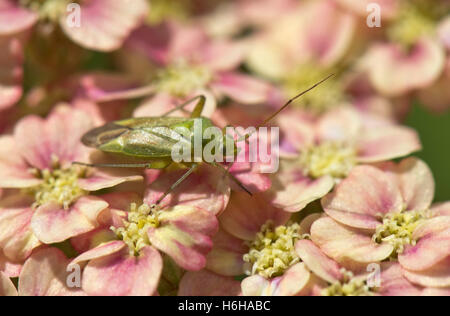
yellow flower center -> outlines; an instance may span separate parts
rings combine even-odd
[[[243,256],[243,260],[251,265],[251,270],[245,272],[249,275],[258,274],[266,278],[270,278],[282,275],[290,266],[300,261],[298,256],[295,251],[294,246],[296,241],[306,237],[299,234],[299,225],[296,223],[289,223],[285,226],[274,227],[273,223],[270,221],[263,225],[253,241],[246,243],[249,248],[249,252]]]
[[[188,17],[190,8],[188,1],[184,0],[148,0],[151,6],[147,20],[151,24],[157,24],[163,21],[168,19],[183,20]]]
[[[384,216],[383,223],[378,226],[375,233],[372,238],[374,242],[381,244],[386,242],[394,246],[394,250],[391,258],[396,258],[398,254],[402,254],[406,245],[416,245],[417,241],[413,239],[412,235],[417,226],[423,222],[428,216],[427,211],[403,211],[401,212],[388,214]]]
[[[313,111],[317,113],[321,113],[335,106],[344,100],[343,86],[339,80],[335,78],[331,78],[324,84],[323,88],[316,90],[310,92],[294,102],[298,106]],[[332,70],[328,69],[321,69],[321,67],[314,63],[309,63],[300,66],[294,70],[284,78],[283,83],[284,89],[287,95],[291,96],[296,95],[300,92],[309,88],[313,85],[332,73]]]
[[[183,61],[180,61],[164,69],[157,74],[157,86],[159,91],[166,92],[172,95],[180,97],[184,97],[198,89],[205,87],[210,82],[212,75],[206,68],[198,65],[191,65]]]
[[[354,278],[353,273],[348,271],[343,270],[343,280],[334,283],[327,288],[321,291],[323,296],[373,296],[376,292],[368,286],[366,282],[361,279]]]
[[[70,205],[80,197],[89,194],[78,186],[78,179],[82,178],[86,176],[86,168],[78,166],[71,166],[73,167],[63,169],[59,167],[58,159],[55,159],[53,165],[53,170],[47,170],[49,169],[41,170],[33,169],[32,171],[38,178],[42,179],[42,183],[32,188],[26,189],[26,192],[34,196],[35,200],[33,207],[36,208],[47,203],[55,202],[66,209],[69,209]]]
[[[318,145],[314,145],[304,149],[301,153],[299,161],[305,172],[305,174],[313,178],[319,178],[328,175],[338,179],[345,178],[356,164],[356,151],[354,147],[342,142],[333,142],[327,141]]]
[[[160,224],[158,218],[162,211],[155,205],[150,206],[145,203],[138,207],[136,203],[131,203],[127,220],[124,220],[124,226],[119,228],[113,227],[109,228],[117,235],[117,237],[125,242],[129,248],[130,255],[135,256],[139,256],[140,250],[146,246],[151,245],[147,233],[150,228],[157,228]]]
[[[59,22],[60,17],[64,15],[67,9],[67,5],[77,1],[65,0],[20,0],[20,4],[25,7],[38,13],[41,20],[48,20],[52,22]]]

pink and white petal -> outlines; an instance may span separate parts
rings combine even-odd
[[[288,221],[291,214],[275,207],[267,200],[263,193],[255,194],[251,196],[243,192],[233,192],[232,197],[227,209],[225,211],[219,218],[221,225],[221,227],[234,236],[244,240],[253,240],[255,236],[260,230],[262,225],[263,225],[270,221],[276,226],[283,225]]]
[[[87,233],[74,237],[70,239],[70,243],[77,253],[84,255],[88,251],[95,248],[99,247],[101,245],[117,240],[117,236],[114,232],[109,229],[109,225],[108,228],[101,227],[93,230]]]
[[[323,213],[314,213],[307,216],[301,221],[300,226],[299,234],[302,235],[306,234],[310,235],[311,229],[312,224],[317,220],[322,217],[325,216]]]
[[[300,169],[297,165],[292,165],[282,164],[281,171],[272,176],[272,187],[265,193],[273,205],[287,212],[295,213],[303,209],[310,203],[323,197],[333,189],[335,182],[330,176],[326,176],[316,179],[312,179],[304,175],[304,170]]]
[[[227,206],[230,196],[231,191],[228,182],[222,171],[218,168],[204,164],[202,165],[171,193],[160,202],[161,208],[177,205],[186,205],[196,207],[210,212],[216,215],[221,213]],[[171,171],[166,171],[155,181],[150,184],[146,191],[144,201],[150,205],[156,203],[162,196],[182,175],[186,173],[186,169]]]
[[[407,210],[428,210],[434,198],[435,188],[434,178],[432,172],[426,163],[419,159],[412,157],[402,160],[397,167],[397,171],[400,182],[400,188],[404,201],[405,201]]]
[[[424,88],[431,85],[441,74],[445,64],[445,55],[442,46],[432,39],[423,38],[414,46],[410,52],[405,53],[403,49],[395,44],[379,44],[375,46],[369,51],[366,62],[368,66],[369,74],[372,83],[377,90],[384,95],[393,97],[402,95],[416,89]],[[417,76],[418,72],[422,75]]]
[[[450,229],[445,230],[445,231],[435,234],[428,235],[420,239],[415,246],[407,247],[403,253],[399,255],[398,259],[403,268],[410,271],[422,271],[430,269],[450,255]]]
[[[243,260],[243,255],[248,252],[249,249],[245,245],[242,239],[236,238],[221,228],[218,233],[213,238],[213,242],[214,246],[210,253],[207,256],[206,268],[220,275],[229,276],[235,276],[244,274],[246,265]]]
[[[442,203],[434,204],[431,208],[431,210],[434,216],[450,216],[450,202],[446,202]]]
[[[302,14],[300,21],[299,29],[303,36],[298,36],[297,41],[297,53],[307,59],[317,60],[321,65],[328,66],[335,64],[338,60],[342,58],[349,48],[356,29],[356,18],[352,14],[340,9],[338,5],[333,1],[328,1],[313,2],[308,4],[303,7]],[[312,29],[310,25],[317,25]],[[317,21],[322,21],[318,25]]]
[[[14,138],[9,136],[2,136],[0,139],[0,187],[7,188],[23,188],[37,186],[42,180],[35,178],[29,171],[29,167],[20,154]]]
[[[422,146],[417,132],[410,128],[393,126],[389,127],[387,126],[382,128],[371,128],[364,131],[359,139],[358,148],[358,161],[362,163],[369,163],[383,161],[406,156],[417,151],[421,150]]]
[[[294,150],[298,150],[311,145],[315,143],[316,137],[316,128],[314,123],[307,117],[305,113],[298,111],[291,111],[287,112],[281,112],[277,119],[277,124],[280,128],[282,135]]]
[[[61,242],[72,237],[86,233],[98,227],[97,218],[101,211],[107,208],[108,204],[103,200],[97,197],[91,196],[85,196],[78,199],[69,209],[65,209],[54,203],[48,203],[37,208],[31,220],[31,228],[38,239],[44,243],[49,244]]]
[[[322,199],[322,206],[327,214],[343,224],[358,228],[374,230],[379,223],[378,216],[384,214],[401,211],[403,206],[403,201],[399,190],[395,181],[391,181],[391,178],[379,169],[369,166],[357,166],[351,172],[348,177],[339,184],[334,191]]]
[[[432,234],[437,234],[445,231],[446,230],[450,229],[450,216],[436,216],[431,218],[430,218],[421,223],[414,229],[412,237],[414,240],[418,240],[424,237],[428,236]]]
[[[214,80],[211,84],[212,89],[220,95],[224,95],[229,97],[233,100],[245,104],[258,104],[265,103],[270,100],[275,91],[273,87],[269,83],[250,76],[233,72],[224,72],[217,74]]]
[[[347,226],[342,225],[329,218],[321,218],[312,225],[311,230],[312,241],[328,256],[335,260],[339,263],[348,261],[348,259],[361,263],[368,263],[379,262],[389,257],[394,249],[392,245],[388,244],[381,244],[379,245],[372,241],[371,234],[367,234],[362,230],[353,229]]]
[[[83,161],[88,157],[89,151],[80,141],[84,134],[94,126],[90,116],[83,111],[74,109],[68,105],[62,104],[55,108],[45,122],[45,139],[41,140],[41,144],[45,143],[50,153],[47,153],[51,160],[52,155],[58,157],[62,167],[70,167],[73,161]]]
[[[419,285],[425,287],[431,287],[447,289],[450,287],[450,254],[448,257],[440,262],[429,269],[421,271],[414,271],[404,270],[404,276],[411,282]]]
[[[148,232],[148,236],[150,241],[153,246],[167,254],[181,267],[189,271],[198,271],[205,267],[206,263],[206,256],[211,250],[213,245],[210,237],[218,231],[218,222],[214,214],[206,210],[186,205],[178,205],[170,209],[166,209],[159,217],[160,225],[158,228],[151,228]]]
[[[352,142],[359,134],[362,127],[362,123],[360,115],[357,111],[349,107],[338,107],[338,108],[330,111],[324,114],[317,123],[316,132],[319,139],[323,141],[337,141]]]
[[[121,47],[126,37],[140,24],[147,14],[148,8],[146,0],[135,0],[131,6],[128,1],[116,0],[93,0],[81,3],[82,20],[79,27],[74,27],[68,22],[71,12],[62,17],[60,21],[60,26],[68,37],[78,44],[86,48],[106,52],[113,51]]]
[[[311,273],[308,268],[304,263],[297,263],[289,268],[282,276],[280,281],[273,295],[280,296],[294,296],[298,295],[303,292],[310,281],[311,277]]]
[[[268,280],[263,277],[259,275],[254,275],[244,279],[241,283],[242,293],[243,296],[272,296],[277,286],[281,279],[280,277],[270,280]]]
[[[334,283],[342,279],[341,267],[337,263],[326,256],[312,241],[306,240],[299,240],[295,245],[295,249],[297,254],[300,258],[305,264],[308,269],[324,280],[330,283]]]
[[[82,76],[78,78],[77,85],[79,85],[81,90],[79,97],[88,99],[97,102],[105,102],[129,99],[133,97],[138,97],[145,93],[149,94],[153,92],[150,86],[146,87],[138,88],[138,85],[136,81],[121,74],[121,75],[110,73],[100,72],[102,73],[94,73]]]
[[[38,19],[38,14],[29,10],[22,8],[17,4],[13,1],[9,0],[0,0],[0,32],[1,36],[15,34],[28,29],[32,27],[36,23]]]
[[[21,269],[22,269],[23,262],[13,262],[9,260],[9,259],[5,257],[1,250],[0,251],[0,272],[1,272],[5,275],[10,278],[14,278],[19,277]]]
[[[425,288],[422,292],[422,296],[450,296],[450,289],[446,288],[448,289],[442,288],[444,289],[432,288]]]
[[[0,271],[0,296],[18,296],[18,293],[13,283],[8,276],[7,276]]]
[[[147,246],[142,249],[140,255],[137,257],[129,255],[128,248],[110,255],[91,260],[84,269],[83,274],[82,286],[84,291],[91,296],[150,296],[154,294],[157,288],[161,273],[163,264],[161,256],[156,249]]]
[[[403,270],[398,263],[387,263],[383,265],[381,275],[381,286],[377,292],[378,293],[383,296],[417,296],[421,295],[421,288],[414,285],[405,278],[403,274]]]
[[[74,272],[67,269],[69,261],[63,253],[63,252],[55,248],[45,248],[33,254],[25,263],[19,278],[19,296],[83,296],[87,295],[79,288],[69,288],[66,281],[70,280],[70,274]]]
[[[438,34],[441,41],[450,52],[450,16],[448,16],[441,22],[440,23],[438,29]]]
[[[34,212],[34,210],[30,207],[33,201],[29,197],[18,194],[10,196],[2,200],[0,204],[0,247],[7,258],[16,262],[22,262],[28,257],[35,248],[41,245],[41,243],[31,229],[31,222]]]
[[[91,192],[113,187],[126,182],[139,181],[143,181],[143,175],[133,174],[129,171],[125,170],[118,170],[104,171],[96,170],[93,174],[86,178],[78,179],[78,184],[81,189]]]
[[[216,274],[206,270],[202,270],[197,272],[187,272],[182,279],[179,286],[178,296],[240,296],[241,288],[240,282],[231,277],[227,277]]]
[[[117,240],[111,241],[100,245],[94,248],[87,250],[71,261],[69,265],[70,266],[90,261],[91,260],[98,259],[112,255],[126,249],[126,244],[122,241]]]
[[[3,49],[3,53],[0,56],[0,69],[3,69],[0,73],[0,110],[8,109],[18,102],[22,95],[23,65],[23,45],[19,39],[14,37],[0,37],[0,45]],[[1,7],[0,9],[0,17],[1,15]],[[0,20],[2,20],[1,16]]]
[[[198,55],[194,56],[194,60],[200,63],[205,65],[209,69],[215,72],[224,71],[228,71],[236,68],[240,65],[243,60],[244,56],[244,48],[238,41],[234,42],[222,40],[218,40],[216,41],[212,41],[204,46],[201,50],[197,52]]]

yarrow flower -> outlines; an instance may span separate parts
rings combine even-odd
[[[108,207],[108,203],[89,192],[115,186],[123,182],[142,179],[141,175],[111,173],[72,165],[73,161],[86,161],[89,157],[89,151],[81,144],[80,139],[84,132],[92,127],[89,116],[81,111],[63,105],[56,108],[46,120],[33,116],[26,117],[17,124],[13,136],[1,136],[0,141],[1,145],[0,160],[0,187],[14,189],[12,193],[0,201],[0,224],[2,228],[0,244],[5,256],[14,261],[22,261],[30,255],[31,251],[42,243],[50,244],[64,241],[69,238],[89,231],[98,226],[97,217],[100,212]]]
[[[83,290],[90,295],[141,295],[146,296],[156,294],[157,288],[163,267],[163,260],[159,251],[167,254],[182,268],[188,270],[199,270],[204,267],[206,260],[205,256],[213,246],[210,237],[217,231],[217,221],[214,214],[206,210],[192,206],[185,205],[163,208],[157,205],[139,204],[132,202],[124,211],[113,209],[107,210],[103,217],[103,226],[112,225],[108,228],[103,228],[74,239],[75,248],[82,253],[72,261],[71,265],[88,262],[83,271],[82,286]],[[121,193],[115,193],[107,198],[113,207],[120,207],[124,205],[126,200],[133,201],[137,198],[130,199]]]

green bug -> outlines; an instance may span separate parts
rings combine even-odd
[[[146,160],[140,163],[102,164],[90,164],[79,162],[73,163],[90,167],[109,168],[131,168],[164,169],[174,163],[172,152],[173,147],[177,144],[184,143],[184,145],[194,147],[194,139],[201,137],[203,147],[212,139],[204,139],[202,135],[195,135],[214,125],[211,120],[201,116],[206,100],[205,96],[197,96],[159,117],[132,118],[108,123],[100,127],[91,130],[82,137],[82,143],[86,146],[95,148],[107,153],[117,154],[125,159],[131,157]],[[186,163],[189,168],[186,173],[177,180],[159,199],[156,204],[160,203],[164,198],[195,171],[199,164],[206,161]],[[271,120],[295,100],[318,86],[334,75],[331,75],[321,81],[290,100],[256,128],[263,126]],[[181,110],[196,100],[199,100],[189,118],[179,117],[169,117],[168,115],[176,111]],[[213,140],[220,143],[222,149],[232,145],[234,157],[238,152],[235,140],[226,134],[222,138]],[[223,169],[226,174],[251,196],[251,192],[222,165],[210,162],[210,164]],[[194,129],[195,120],[199,120],[202,128],[200,131]],[[250,134],[241,136],[239,140],[247,140]]]

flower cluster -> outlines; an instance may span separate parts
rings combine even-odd
[[[173,295],[381,296],[450,295],[450,202],[435,201],[435,180],[427,163],[412,155],[423,149],[419,134],[402,122],[414,102],[418,101],[437,115],[450,109],[450,3],[445,0],[388,0],[370,1],[332,0],[38,0],[0,0],[0,195],[0,296],[131,296]],[[259,147],[276,141],[279,169],[271,173],[262,173],[267,162],[258,155],[256,161],[227,163],[177,163],[163,155],[179,127],[198,115],[195,103],[177,106],[202,94],[206,99],[200,119],[224,129],[228,126],[257,127],[267,124],[279,128],[279,138],[259,139]],[[235,151],[250,156],[248,141],[257,135],[234,135]],[[289,107],[271,116],[288,100],[307,89],[307,93],[289,102]],[[115,140],[113,154],[100,145]],[[133,131],[126,149],[120,136]],[[153,125],[136,124],[155,117]],[[329,74],[335,75],[308,91]]]

